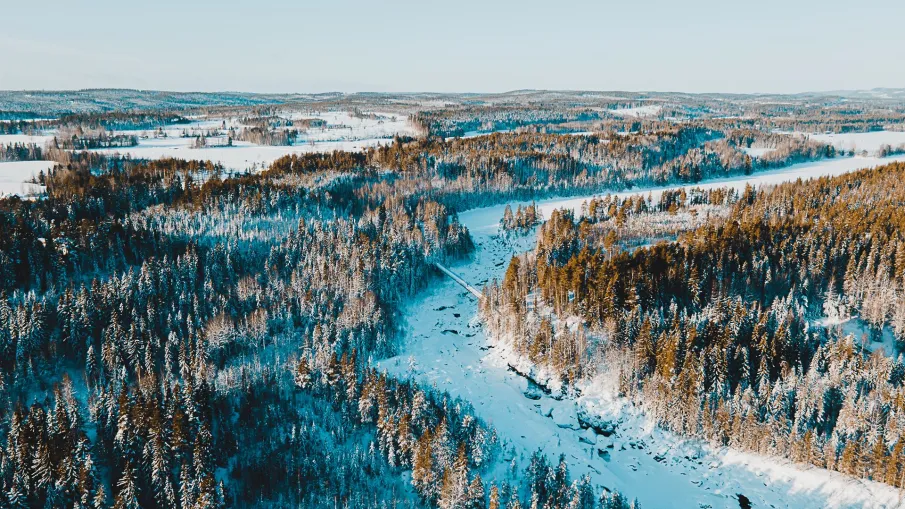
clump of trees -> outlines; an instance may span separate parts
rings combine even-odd
[[[237,134],[236,139],[260,145],[281,146],[285,146],[292,145],[298,135],[298,131],[294,129],[290,130],[282,129],[272,129],[256,127],[245,127]]]
[[[32,143],[15,143],[0,146],[0,162],[15,161],[31,161],[42,160],[44,157],[44,150],[36,144]]]
[[[104,148],[119,148],[137,146],[138,140],[136,135],[110,134],[104,129],[92,130],[86,131],[80,126],[73,129],[61,129],[52,141],[48,142],[49,147],[54,149],[69,150],[75,150],[77,151]]]
[[[536,226],[542,223],[543,219],[542,214],[538,211],[534,202],[524,207],[518,205],[514,214],[510,205],[506,205],[500,224],[502,230],[508,232],[524,233],[531,230]]]

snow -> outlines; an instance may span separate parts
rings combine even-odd
[[[154,130],[115,131],[114,134],[131,134],[139,137],[139,144],[133,147],[98,149],[98,153],[129,155],[133,158],[147,159],[176,158],[204,160],[220,163],[227,169],[238,171],[266,168],[275,160],[286,155],[317,152],[356,151],[391,143],[395,135],[414,135],[415,131],[406,117],[383,113],[372,113],[377,118],[370,118],[366,112],[362,119],[345,112],[296,112],[283,116],[297,120],[308,118],[318,118],[326,121],[326,127],[310,128],[300,133],[293,146],[264,146],[234,140],[232,147],[211,145],[226,144],[226,137],[208,137],[208,147],[197,149],[192,147],[195,140],[193,136],[211,130],[221,130],[223,124],[241,131],[243,125],[236,118],[218,118],[196,119],[189,124],[172,125],[164,129],[167,138],[154,138]],[[180,137],[184,131],[188,132],[192,137]]]
[[[42,148],[45,146],[45,143],[53,138],[53,136],[47,135],[34,135],[12,134],[4,134],[0,136],[0,146],[19,144],[35,144]]]
[[[27,196],[39,193],[43,191],[43,186],[27,183],[27,181],[38,175],[40,171],[48,171],[55,164],[51,161],[26,161],[22,162],[0,162],[0,196],[15,194],[22,196]]]
[[[837,508],[848,507],[905,507],[899,491],[887,485],[851,478],[834,472],[723,448],[714,448],[699,440],[686,440],[653,425],[642,412],[597,379],[583,387],[581,398],[557,400],[529,387],[528,380],[508,368],[513,359],[500,344],[484,335],[473,296],[451,278],[440,279],[413,299],[405,308],[408,341],[399,356],[381,361],[377,366],[395,376],[412,378],[471,402],[477,415],[495,427],[508,451],[511,447],[524,468],[528,455],[541,448],[553,462],[563,453],[574,477],[589,475],[594,483],[639,499],[643,507],[738,507],[738,493],[748,497],[755,507]],[[477,287],[502,277],[512,256],[533,247],[535,240],[530,236],[505,239],[498,230],[505,205],[465,211],[458,217],[470,229],[477,248],[472,259],[449,266],[461,279]],[[842,158],[792,166],[783,170],[697,184],[702,188],[771,184],[801,178],[840,174],[894,159]],[[579,414],[615,425],[615,433],[608,437],[589,433],[575,425]],[[577,210],[589,197],[546,200],[538,203],[545,217],[554,209],[565,207]],[[658,193],[665,188],[634,190],[617,195]],[[499,480],[505,476],[502,467],[487,477]]]
[[[216,117],[192,118],[190,123],[169,125],[161,129],[167,137],[155,138],[155,130],[114,130],[111,135],[133,135],[139,138],[138,146],[94,150],[99,153],[128,155],[138,159],[180,158],[185,159],[207,160],[220,163],[229,170],[240,171],[265,168],[275,160],[286,155],[317,152],[348,151],[358,151],[384,144],[389,144],[395,135],[417,135],[416,131],[406,116],[386,113],[364,113],[360,118],[348,112],[294,112],[280,116],[296,120],[316,118],[326,121],[326,125],[301,131],[293,146],[263,146],[234,140],[232,147],[226,147],[226,137],[208,137],[209,147],[199,149],[191,148],[195,140],[194,136],[204,134],[208,131],[221,131],[224,124],[239,131],[244,127],[238,118]],[[53,138],[53,132],[42,135],[0,135],[0,145],[19,143],[34,143],[42,147]],[[190,137],[182,137],[183,132],[188,132]]]
[[[748,155],[755,158],[761,157],[775,150],[774,148],[764,148],[746,147],[741,150]]]
[[[905,131],[873,131],[875,132],[829,134],[805,134],[812,140],[832,145],[838,150],[843,150],[847,151],[854,150],[857,152],[866,151],[872,155],[876,155],[882,145],[888,145],[894,148],[899,146],[905,143]]]
[[[615,116],[640,118],[658,115],[663,108],[659,105],[648,105],[636,107],[607,110],[610,113]]]
[[[238,171],[249,169],[264,169],[275,160],[286,155],[319,152],[330,152],[335,150],[358,151],[390,142],[386,140],[370,139],[372,140],[323,142],[289,146],[264,146],[243,142],[234,141],[232,147],[222,146],[210,146],[203,148],[191,148],[195,138],[172,137],[156,139],[152,138],[140,140],[138,146],[121,148],[97,149],[99,153],[128,155],[133,158],[144,159],[179,158],[193,160],[207,160],[221,164],[228,169]],[[213,144],[226,142],[209,137],[208,143]]]
[[[892,329],[888,325],[884,326],[877,340],[870,339],[872,335],[869,325],[858,316],[844,318],[823,316],[821,319],[815,321],[814,324],[826,328],[834,328],[838,327],[841,332],[842,336],[852,336],[854,344],[860,346],[865,350],[872,352],[879,351],[889,357],[894,357],[898,356],[898,350]]]
[[[327,126],[323,128],[310,128],[299,136],[298,143],[329,141],[357,141],[369,139],[389,139],[397,134],[404,135],[415,135],[415,131],[405,115],[396,115],[385,113],[373,113],[377,118],[360,118],[353,116],[347,112],[325,112],[327,113],[300,114],[292,115],[293,119],[312,118],[318,118],[327,122]]]

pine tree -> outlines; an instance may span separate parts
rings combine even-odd
[[[199,431],[196,436],[193,451],[193,462],[194,474],[196,479],[203,479],[212,475],[213,471],[213,456],[211,448],[212,442],[212,437],[207,423],[203,422]]]
[[[127,462],[124,469],[121,477],[117,484],[119,490],[114,503],[114,509],[140,509],[135,473],[130,463]]]
[[[308,361],[306,357],[302,357],[298,362],[295,375],[295,382],[297,386],[304,390],[309,389],[311,382],[311,370]]]
[[[13,476],[13,479],[9,490],[6,495],[8,504],[11,509],[25,509],[29,507],[28,502],[28,488],[26,480],[22,473],[17,471]]]
[[[412,484],[419,493],[426,499],[431,499],[434,493],[435,474],[433,470],[434,467],[433,462],[432,439],[431,434],[426,430],[415,444],[414,455],[412,470]]]
[[[467,496],[466,509],[485,509],[485,495],[483,482],[480,476],[476,474],[469,485],[467,491]]]
[[[467,494],[468,488],[468,465],[466,449],[464,443],[460,443],[456,459],[450,468],[446,469],[443,475],[443,480],[440,498],[437,505],[442,509],[454,509],[464,507],[468,500]]]
[[[500,509],[500,496],[499,489],[494,483],[491,487],[488,505],[486,509]]]
[[[589,476],[583,476],[578,482],[572,499],[569,505],[570,509],[595,509],[595,494]]]
[[[54,469],[51,460],[50,450],[47,444],[43,441],[37,444],[32,462],[31,477],[32,484],[37,492],[42,493],[53,484]]]
[[[893,447],[887,466],[884,482],[892,486],[898,486],[898,481],[901,476],[902,469],[905,464],[905,442],[902,438],[898,439]]]
[[[105,509],[107,506],[107,501],[106,492],[104,486],[100,485],[98,488],[92,501],[94,509]]]

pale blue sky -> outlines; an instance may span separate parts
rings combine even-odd
[[[312,92],[331,91],[454,91],[492,92],[526,88],[564,89],[753,92],[787,92],[905,86],[905,0],[777,0],[749,1],[670,0],[610,1],[460,0],[455,2],[350,0],[311,2],[303,0],[221,1],[0,0],[0,89],[63,89],[94,87],[119,87],[192,91]]]

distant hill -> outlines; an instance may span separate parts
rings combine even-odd
[[[819,95],[836,95],[844,97],[862,99],[878,99],[905,100],[905,88],[875,88],[867,90],[846,90],[823,92]]]
[[[290,100],[309,99],[316,96],[310,95],[275,95],[229,92],[206,93],[196,92],[177,92],[110,89],[90,89],[74,91],[0,91],[0,112],[26,112],[41,117],[52,117],[67,113],[141,109],[187,109],[208,106],[247,106],[280,103]]]
[[[792,94],[742,94],[662,92],[521,90],[498,93],[438,93],[424,92],[402,93],[378,93],[370,92],[348,93],[333,92],[305,94],[299,93],[277,93],[267,94],[240,92],[181,92],[120,89],[91,89],[67,91],[0,91],[0,120],[15,120],[33,118],[54,118],[64,114],[138,110],[188,110],[207,107],[237,107],[262,105],[319,103],[320,106],[354,108],[359,107],[366,108],[380,105],[385,109],[407,111],[406,107],[416,110],[439,108],[450,106],[554,104],[567,107],[594,106],[601,102],[623,103],[630,105],[670,102],[693,103],[736,101],[762,104],[772,102],[783,103],[799,101],[811,102],[816,98],[824,98],[833,104],[841,98],[883,104],[890,102],[905,102],[905,89],[876,88],[869,90],[829,91]]]

